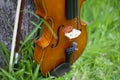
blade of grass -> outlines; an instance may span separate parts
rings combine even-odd
[[[22,47],[27,43],[25,42],[28,42],[37,31],[39,28],[41,29],[40,25],[41,27],[41,24],[44,22],[41,21],[38,25],[35,23],[31,21],[32,24],[36,26],[34,30],[27,36],[21,46],[19,51],[21,51]]]
[[[38,76],[40,65],[37,65],[37,66],[33,75],[33,80],[36,80]]]
[[[24,69],[21,69],[16,72],[15,73],[16,76],[19,76],[24,73]]]
[[[29,13],[33,15],[38,19],[43,21],[47,26],[50,31],[51,31],[54,38],[57,39],[57,35],[56,34],[52,28],[54,26],[52,26],[44,19],[40,17],[36,14],[33,12],[25,10],[26,13]],[[53,24],[53,23],[52,22],[52,24]]]
[[[4,74],[11,80],[16,80],[12,75],[3,69],[0,70],[4,73],[2,74]]]
[[[8,49],[4,43],[5,42],[0,42],[0,47],[1,45],[2,51],[5,53],[1,55],[3,55],[3,58],[6,64],[7,64],[8,66],[9,62],[10,53]]]

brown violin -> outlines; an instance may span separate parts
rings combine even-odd
[[[37,14],[43,18],[44,18],[46,22],[50,25],[50,29],[44,22],[43,25],[43,30],[42,35],[39,39],[35,41],[34,58],[34,59],[40,66],[41,73],[45,76],[46,76],[49,74],[53,76],[61,76],[63,75],[71,69],[70,65],[74,63],[80,56],[85,48],[87,41],[87,37],[86,24],[80,20],[80,11],[82,4],[85,1],[83,0],[34,0],[36,8],[36,14]]]

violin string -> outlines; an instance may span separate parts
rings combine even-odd
[[[81,28],[80,19],[79,6],[77,6],[78,12],[78,14],[76,18],[76,22],[77,28],[76,26],[77,30],[80,30]],[[79,37],[76,41],[77,44],[79,41]],[[77,4],[79,4],[79,1],[77,0]],[[79,26],[79,24],[80,24],[80,25]],[[80,36],[80,35],[79,34],[79,36]]]

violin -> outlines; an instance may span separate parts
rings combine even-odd
[[[80,20],[80,11],[82,4],[85,1],[83,0],[44,0],[34,0],[34,1],[36,8],[36,14],[42,17],[50,26],[50,28],[48,27],[46,23],[43,23],[43,31],[41,37],[37,40],[35,42],[34,55],[34,59],[36,62],[36,63],[40,65],[40,70],[43,76],[47,76],[49,74],[52,76],[61,76],[70,71],[71,69],[71,67],[70,67],[80,56],[84,50],[87,43],[87,38],[86,23]],[[50,30],[51,27],[52,31]]]

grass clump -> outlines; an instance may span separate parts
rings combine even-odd
[[[57,78],[54,80],[69,80],[72,78],[76,80],[119,80],[120,78],[120,67],[119,69],[120,63],[120,16],[119,18],[120,12],[120,1],[118,0],[93,0],[86,0],[86,1],[82,7],[81,14],[81,20],[85,21],[87,23],[88,41],[86,48],[84,52],[80,58],[74,63],[72,67],[73,69],[67,74],[62,77]],[[31,40],[30,38],[33,34],[35,32],[33,29],[32,35],[26,38],[25,41],[26,42],[20,42],[24,44],[24,46],[21,50],[23,56],[21,62],[20,62],[16,72],[13,71],[11,75],[8,71],[8,66],[0,71],[0,78],[4,80],[10,79],[11,80],[16,80],[14,79],[21,80],[53,80],[50,78],[43,78],[43,77],[39,71],[38,68],[40,66],[37,66],[32,57],[34,48],[33,46],[34,42],[34,39]],[[5,48],[3,44],[2,43],[3,48],[2,50],[7,54],[7,58],[9,56],[8,54],[8,50]],[[8,63],[8,59],[4,62]]]

